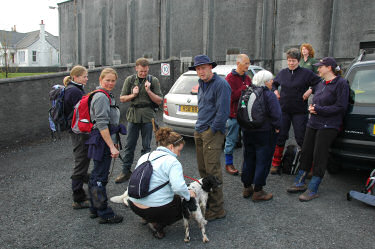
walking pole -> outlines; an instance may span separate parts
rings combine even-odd
[[[156,133],[159,128],[157,124],[158,123],[156,123],[154,118],[151,119],[153,130],[155,136],[156,134]],[[156,145],[157,147],[158,145],[157,141],[156,143],[155,141]]]

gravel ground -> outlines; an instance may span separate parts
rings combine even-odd
[[[308,203],[298,202],[298,196],[286,193],[286,188],[293,182],[293,176],[284,175],[278,176],[270,175],[265,189],[275,194],[272,201],[254,204],[251,200],[242,198],[242,188],[240,177],[228,175],[224,172],[224,191],[226,218],[208,223],[206,230],[210,243],[202,244],[199,228],[194,221],[191,226],[191,243],[183,243],[184,233],[182,220],[166,229],[167,236],[161,240],[153,238],[148,228],[140,223],[140,219],[122,204],[110,204],[117,213],[124,216],[124,223],[112,225],[99,225],[95,219],[90,219],[88,210],[72,210],[71,205],[70,175],[72,171],[72,161],[71,144],[68,137],[64,136],[60,141],[54,142],[46,139],[20,147],[0,151],[0,193],[1,205],[0,248],[7,248],[374,248],[375,237],[373,232],[375,209],[356,201],[348,202],[345,194],[350,190],[360,190],[367,176],[368,172],[346,170],[337,175],[326,175],[320,189],[321,197]],[[186,138],[187,143],[180,158],[186,175],[199,178],[196,163],[194,141]],[[114,184],[114,179],[120,171],[120,164],[118,159],[107,186],[109,197],[122,194],[127,184]],[[235,149],[235,163],[240,164],[241,149]],[[135,158],[139,158],[140,142],[136,150]]]

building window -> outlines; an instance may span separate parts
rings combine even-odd
[[[18,59],[20,63],[26,62],[25,61],[25,51],[18,51]]]
[[[14,64],[15,60],[15,53],[11,53],[11,54],[10,58],[12,63]]]
[[[37,61],[37,52],[36,51],[32,51],[32,61],[35,62]]]

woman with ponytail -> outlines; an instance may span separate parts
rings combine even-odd
[[[184,143],[183,137],[169,128],[160,128],[156,133],[155,137],[157,142],[160,146],[155,151],[145,154],[138,160],[137,167],[148,159],[152,162],[153,172],[150,181],[150,189],[156,188],[169,180],[169,184],[155,192],[141,199],[129,198],[129,205],[133,212],[143,218],[147,223],[151,223],[155,230],[154,236],[159,239],[165,236],[163,229],[165,226],[170,225],[178,220],[182,219],[182,208],[181,197],[188,201],[191,197],[195,197],[195,193],[188,189],[184,179],[182,166],[177,158],[183,149]]]
[[[85,143],[88,138],[88,134],[75,134],[70,129],[70,133],[73,149],[74,165],[72,177],[73,202],[72,207],[75,209],[89,208],[89,203],[87,199],[87,196],[83,188],[83,182],[88,183],[88,176],[87,172],[89,167],[90,160],[87,156],[88,151],[88,147]],[[86,68],[77,64],[72,69],[69,76],[65,77],[63,82],[65,87],[64,104],[64,114],[70,125],[73,115],[73,111],[75,106],[85,93],[84,91],[84,87],[87,83],[88,79],[88,73]]]

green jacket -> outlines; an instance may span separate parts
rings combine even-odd
[[[128,122],[137,123],[147,123],[151,122],[151,119],[155,117],[155,112],[153,107],[151,106],[153,102],[148,95],[144,86],[146,79],[143,79],[140,83],[140,80],[137,75],[131,75],[125,79],[121,93],[121,96],[128,95],[132,94],[132,90],[135,86],[139,86],[139,94],[135,98],[130,101],[130,105],[127,111],[126,117]],[[159,80],[156,77],[152,76],[151,91],[162,98],[163,96],[161,92]]]
[[[314,73],[318,73],[317,69],[319,68],[317,67],[312,65],[318,62],[319,61],[314,58],[308,57],[307,61],[305,63],[303,56],[302,56],[299,62],[300,67],[302,67],[310,70],[314,72]]]

